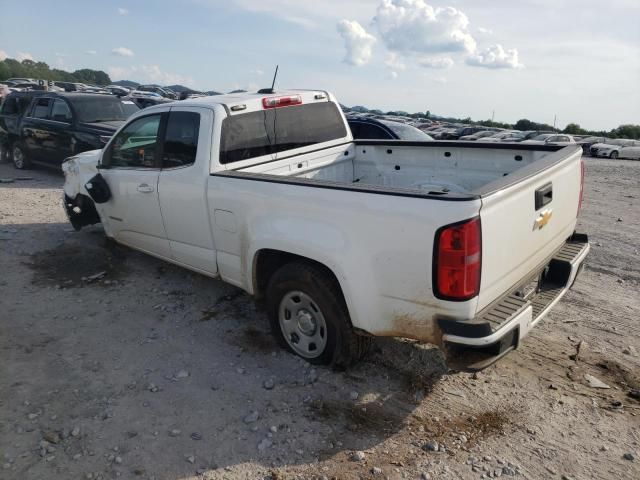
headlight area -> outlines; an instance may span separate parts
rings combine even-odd
[[[70,158],[64,161],[61,166],[62,170],[65,175],[65,176],[69,174],[74,175],[78,175],[79,173],[79,167],[76,161],[75,157],[70,157]]]

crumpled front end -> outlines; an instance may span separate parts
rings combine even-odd
[[[101,222],[100,218],[93,201],[86,190],[85,186],[86,182],[98,172],[97,167],[101,152],[101,150],[84,152],[68,159],[62,164],[62,170],[65,176],[63,200],[63,206],[70,222],[75,230],[79,230],[84,226],[96,224]]]

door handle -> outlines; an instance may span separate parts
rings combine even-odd
[[[142,193],[150,193],[154,191],[154,188],[145,183],[141,183],[143,184],[138,185],[137,190],[138,191]]]

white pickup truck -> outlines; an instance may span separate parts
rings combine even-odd
[[[295,90],[278,92],[266,91],[209,97],[155,106],[135,113],[102,150],[84,153],[65,161],[64,205],[73,227],[101,222],[108,238],[210,277],[219,277],[264,301],[274,333],[283,345],[314,364],[348,364],[364,354],[372,336],[404,337],[440,345],[462,368],[481,369],[515,348],[571,286],[589,250],[587,236],[574,231],[581,204],[584,174],[580,146],[559,146],[375,140],[354,141],[336,99],[326,91]]]

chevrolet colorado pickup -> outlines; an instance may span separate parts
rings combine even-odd
[[[274,333],[282,345],[312,363],[342,365],[359,359],[366,351],[372,336],[398,336],[436,344],[464,369],[482,369],[513,349],[571,287],[590,248],[586,235],[574,232],[582,198],[584,172],[579,146],[364,140],[354,141],[336,99],[326,91],[295,90],[278,92],[271,90],[201,98],[151,107],[132,116],[102,150],[84,153],[65,161],[64,207],[74,228],[101,222],[108,238],[210,277],[219,277],[263,301]]]

